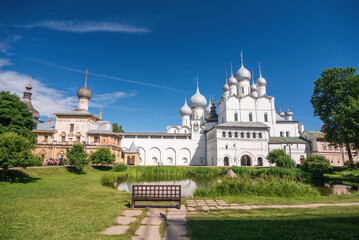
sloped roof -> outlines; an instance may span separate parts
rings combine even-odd
[[[52,122],[48,122],[38,123],[36,128],[32,130],[35,131],[54,131],[55,129],[55,127],[56,121],[50,121]]]
[[[275,144],[286,143],[307,143],[307,141],[301,138],[297,137],[270,137],[269,143]]]
[[[307,130],[307,132],[314,136],[318,139],[323,139],[325,138],[325,134],[323,132],[319,131],[313,131]]]
[[[130,147],[126,152],[127,153],[138,153],[138,149],[134,142],[133,141]]]

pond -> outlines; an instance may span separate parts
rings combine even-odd
[[[181,185],[181,196],[187,198],[192,198],[197,187],[208,187],[214,182],[218,180],[218,178],[194,178],[192,179],[184,177],[185,178],[167,178],[163,177],[159,178],[123,178],[113,185],[117,190],[125,191],[131,193],[133,185]],[[350,194],[359,191],[358,187],[346,185],[335,184],[331,185],[327,183],[316,183],[314,186],[322,196],[330,196],[335,195]]]

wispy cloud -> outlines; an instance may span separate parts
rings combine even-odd
[[[100,94],[95,95],[93,99],[91,100],[90,105],[91,107],[100,108],[106,107],[116,102],[120,99],[133,97],[137,95],[137,91],[125,92],[121,91],[123,92],[116,92]]]
[[[151,83],[132,80],[120,78],[117,77],[104,74],[100,74],[91,72],[88,72],[88,74],[94,76],[102,78],[112,79],[113,80],[125,82],[135,84],[147,86],[157,88],[163,89],[171,91],[183,93],[187,93],[187,92],[173,88],[168,87]],[[18,56],[28,60],[34,62],[53,68],[58,69],[75,72],[81,73],[85,73],[85,71],[65,66],[63,66],[50,62],[38,59],[30,58],[18,55]]]
[[[8,55],[12,55],[11,51],[12,49],[12,44],[23,37],[19,36],[21,35],[11,35],[1,41],[0,42],[0,53],[2,53]]]
[[[51,29],[53,30],[69,32],[83,33],[94,32],[113,32],[134,33],[132,34],[139,33],[147,33],[152,32],[147,28],[143,27],[139,27],[126,24],[118,23],[114,22],[94,21],[57,21],[47,20],[49,21],[44,21],[33,24],[21,25],[15,25],[15,27],[28,28],[38,28],[38,27]]]

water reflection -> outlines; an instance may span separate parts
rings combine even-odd
[[[357,187],[347,185],[335,184],[331,185],[327,183],[324,183],[322,186],[316,187],[322,196],[328,196],[337,195],[350,194],[359,191]]]

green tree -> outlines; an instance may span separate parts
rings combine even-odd
[[[303,166],[303,170],[310,172],[314,175],[312,176],[319,178],[323,176],[323,174],[328,172],[331,168],[331,166],[329,162],[324,156],[316,155],[310,155],[305,161]]]
[[[84,149],[84,146],[81,144],[74,144],[72,149],[67,148],[67,152],[66,155],[68,164],[73,166],[78,172],[82,172],[85,166],[88,165],[89,161],[88,160],[88,156]]]
[[[349,67],[345,69],[341,68],[325,69],[319,78],[314,82],[315,86],[311,101],[314,109],[314,115],[319,117],[324,123],[322,130],[326,136],[326,140],[335,146],[345,146],[348,153],[349,160],[353,162],[351,147],[357,150],[359,149],[359,75],[355,75],[356,71],[355,68]]]
[[[29,110],[26,104],[20,101],[20,98],[16,95],[9,92],[2,91],[0,94],[0,134],[6,132],[15,132],[26,137],[32,139],[35,143],[35,134],[31,131],[36,127],[36,123],[33,119],[33,115]]]
[[[292,168],[295,167],[295,164],[293,160],[283,151],[279,149],[274,150],[270,151],[267,157],[268,161],[272,164],[276,164],[276,166],[288,168]]]
[[[114,123],[112,124],[113,128],[113,132],[124,132],[123,127],[122,129],[122,125],[118,125],[117,123]]]
[[[107,148],[99,148],[98,150],[94,152],[90,155],[90,160],[93,162],[91,163],[105,165],[112,164],[115,160],[115,154],[111,154],[110,150]]]
[[[2,179],[4,182],[6,179],[6,174],[8,169],[14,167],[21,167],[25,168],[29,166],[35,165],[35,157],[31,154],[31,150],[34,149],[34,145],[33,141],[23,136],[13,132],[8,132],[0,134],[0,166],[3,170]]]

